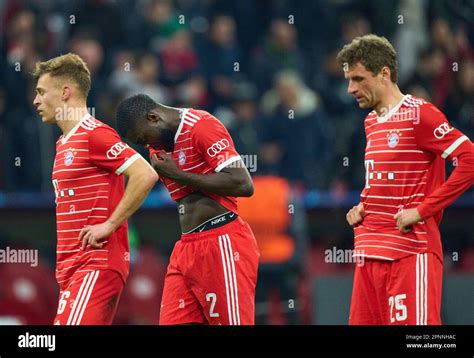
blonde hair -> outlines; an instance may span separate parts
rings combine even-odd
[[[50,74],[50,76],[62,79],[68,79],[75,82],[81,94],[86,98],[90,90],[91,82],[90,72],[84,60],[79,56],[73,53],[69,53],[62,56],[56,57],[44,62],[37,62],[33,71],[32,74],[38,80],[43,74]]]

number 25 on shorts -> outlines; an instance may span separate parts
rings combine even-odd
[[[403,321],[407,319],[407,308],[403,301],[406,299],[406,294],[399,294],[394,296],[390,296],[388,301],[390,308],[390,322],[393,323],[396,321]],[[395,318],[393,314],[394,309],[394,305],[395,307],[396,312],[395,313]]]

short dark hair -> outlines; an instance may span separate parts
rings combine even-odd
[[[360,37],[356,37],[350,44],[346,44],[337,56],[337,61],[341,66],[348,65],[350,68],[360,62],[366,69],[376,75],[380,72],[382,68],[386,66],[390,69],[392,82],[396,84],[398,76],[397,70],[398,66],[395,49],[387,39],[373,34],[369,34]]]
[[[116,113],[117,130],[121,137],[126,138],[128,133],[136,128],[139,121],[144,120],[150,111],[159,105],[151,98],[147,95],[143,94],[138,94],[125,99],[118,106]]]

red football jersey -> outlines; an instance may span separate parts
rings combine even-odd
[[[175,136],[175,142],[173,152],[169,153],[182,171],[189,171],[193,173],[205,174],[214,172],[218,172],[227,166],[241,159],[240,155],[236,151],[231,136],[221,122],[216,118],[207,112],[199,110],[189,109],[182,109],[180,113],[181,120]],[[166,178],[161,178],[169,192],[172,199],[176,201],[197,190],[196,189],[176,183]],[[235,197],[219,195],[202,191],[202,193],[208,196],[219,203],[230,211],[237,213],[237,201]],[[161,151],[149,146],[150,156]]]
[[[81,247],[82,241],[77,240],[83,226],[102,223],[110,216],[123,196],[124,190],[124,179],[121,175],[140,155],[122,141],[114,129],[87,114],[66,136],[61,136],[56,144],[56,154],[52,176],[56,197],[57,239],[57,254],[56,277],[61,289],[66,288],[73,274],[80,273],[85,274],[91,270],[108,269],[117,270],[125,281],[129,271],[129,249],[126,222],[122,223],[119,227],[107,240],[105,245],[100,249],[87,248],[82,252]]]
[[[356,254],[377,259],[396,260],[409,255],[433,251],[441,260],[443,259],[439,228],[442,215],[441,211],[414,226],[412,231],[404,235],[396,228],[396,221],[393,217],[399,210],[419,207],[429,195],[445,182],[445,158],[452,159],[457,156],[464,142],[470,143],[469,139],[450,125],[443,114],[433,105],[421,99],[406,95],[401,102],[383,117],[378,117],[374,110],[365,118],[365,128],[367,144],[365,151],[366,184],[360,196],[366,213],[362,223],[355,227],[355,244]]]

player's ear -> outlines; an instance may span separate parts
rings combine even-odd
[[[64,101],[68,100],[72,95],[72,91],[71,87],[67,86],[63,86],[61,99]]]
[[[153,110],[150,110],[147,114],[147,118],[150,122],[155,123],[159,121],[159,117],[157,113]]]
[[[386,66],[384,66],[381,71],[382,79],[385,81],[390,81],[390,75],[391,77],[390,69]]]

